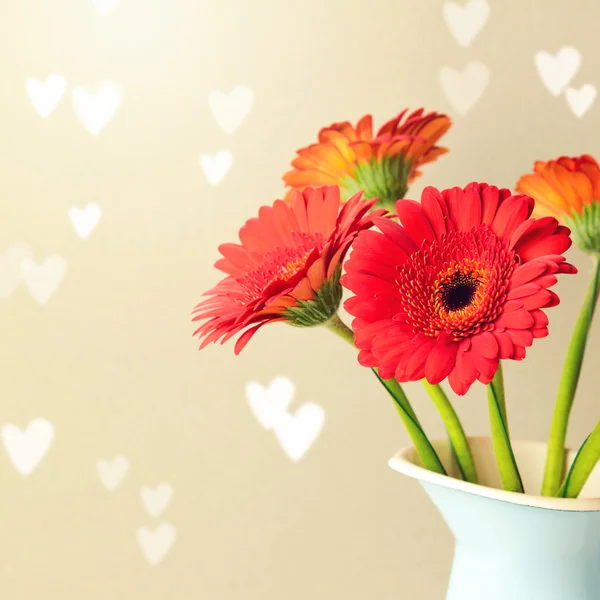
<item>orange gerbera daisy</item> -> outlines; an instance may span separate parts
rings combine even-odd
[[[577,245],[586,252],[600,255],[600,167],[595,159],[587,154],[577,157],[563,157],[545,162],[537,160],[534,165],[534,173],[521,176],[517,184],[517,190],[536,199],[535,213],[541,216],[549,215],[559,219],[570,227]]]
[[[355,128],[348,122],[335,123],[321,130],[318,135],[318,143],[308,146],[297,151],[298,156],[292,161],[293,169],[283,176],[284,182],[291,188],[285,199],[290,199],[293,192],[309,186],[322,185],[339,185],[344,201],[361,190],[368,197],[378,197],[380,206],[393,210],[394,202],[405,195],[409,184],[421,174],[419,168],[424,164],[433,161],[448,150],[435,145],[441,136],[450,128],[451,122],[448,116],[434,112],[425,114],[421,107],[407,115],[408,108],[383,125],[374,137],[372,129],[372,115],[367,115],[360,119]]]
[[[341,207],[339,187],[323,187],[295,193],[290,204],[278,199],[272,206],[264,206],[259,210],[258,217],[248,220],[239,232],[240,244],[222,244],[219,249],[223,256],[215,266],[228,275],[215,286],[204,294],[207,298],[195,307],[193,321],[203,321],[194,334],[202,339],[201,348],[211,342],[224,341],[243,331],[235,346],[235,354],[239,353],[258,329],[269,322],[282,321],[299,326],[312,326],[326,323],[338,310],[342,295],[340,280],[341,264],[358,232],[373,225],[373,219],[382,216],[386,211],[379,210],[368,213],[377,199],[364,200],[358,193]]]

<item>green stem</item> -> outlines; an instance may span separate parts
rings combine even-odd
[[[566,477],[564,482],[559,491],[559,497],[576,498],[581,491],[600,458],[600,421],[593,431],[586,439],[580,448]]]
[[[420,425],[414,414],[407,397],[403,390],[396,380],[385,380],[380,377],[376,369],[372,369],[378,379],[387,390],[394,401],[399,414],[409,434],[423,465],[427,470],[446,475],[448,475],[440,459]],[[395,386],[389,383],[393,381],[397,384]]]
[[[495,375],[496,383],[495,389],[497,400],[502,416],[503,421],[506,431],[507,435],[510,436],[506,405],[503,372],[502,367],[502,363],[503,362],[499,361],[498,368]]]
[[[418,418],[411,405],[402,387],[395,378],[385,380],[381,378],[375,369],[373,369],[377,377],[382,384],[393,398],[398,400],[401,404],[403,409],[419,428],[423,429]]]
[[[600,272],[600,258],[596,257],[593,277],[579,314],[572,336],[562,373],[554,411],[549,440],[542,491],[542,496],[553,496],[557,494],[564,469],[565,443],[570,413],[578,383],[589,331],[600,290],[599,282]]]
[[[475,464],[469,443],[459,418],[447,396],[439,384],[434,386],[423,379],[422,383],[432,400],[441,416],[448,434],[459,468],[464,479],[469,482],[474,483],[478,483],[478,479]]]
[[[399,383],[394,379],[385,380],[380,377],[377,371],[373,369],[374,374],[393,399],[402,420],[405,425],[424,467],[428,470],[446,475],[445,469],[435,450],[424,432],[414,411],[407,397]],[[336,313],[325,325],[330,330],[354,346],[353,332],[343,322]]]
[[[336,312],[324,325],[331,331],[335,333],[354,347],[354,336],[352,330],[342,321]]]
[[[499,470],[502,483],[505,490],[523,493],[524,489],[512,448],[501,406],[499,401],[500,391],[500,385],[499,381],[502,376],[502,373],[497,372],[492,381],[488,386],[488,402],[492,439],[497,463]]]

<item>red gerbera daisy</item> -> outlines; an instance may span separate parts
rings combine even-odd
[[[223,256],[215,266],[229,275],[203,295],[210,296],[195,307],[193,321],[205,321],[193,334],[203,339],[200,348],[220,339],[222,344],[240,331],[245,330],[235,345],[235,354],[239,353],[256,331],[264,324],[276,321],[286,321],[297,326],[310,326],[325,323],[337,312],[343,291],[339,282],[342,261],[350,245],[359,231],[372,226],[374,217],[380,217],[386,210],[380,210],[367,214],[378,199],[364,200],[359,192],[341,208],[339,187],[331,186],[297,192],[289,204],[277,199],[272,207],[264,206],[259,210],[258,218],[249,219],[239,232],[240,244],[222,244],[219,249]]]
[[[456,394],[464,395],[476,379],[486,384],[492,381],[500,359],[523,359],[534,338],[547,336],[548,319],[542,309],[559,304],[559,296],[547,289],[556,283],[558,273],[573,273],[577,271],[561,254],[571,245],[570,230],[552,217],[530,218],[534,204],[533,198],[484,184],[471,183],[464,190],[457,187],[440,192],[431,186],[424,189],[421,202],[400,199],[395,206],[402,225],[379,217],[374,222],[381,231],[363,231],[355,241],[342,284],[356,294],[345,303],[345,308],[354,316],[353,327],[361,365],[378,368],[383,378],[395,378],[401,382],[425,379],[435,385],[447,377]]]

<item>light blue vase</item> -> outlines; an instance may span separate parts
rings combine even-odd
[[[596,469],[578,499],[560,499],[537,496],[540,490],[547,445],[534,442],[515,442],[513,447],[527,494],[504,492],[501,488],[491,442],[488,438],[469,438],[482,485],[476,485],[430,472],[422,468],[413,447],[403,450],[390,460],[390,466],[396,470],[419,480],[425,490],[440,512],[455,537],[455,551],[446,600],[600,600],[600,470]],[[450,474],[456,477],[457,471],[446,440],[432,443]],[[568,463],[574,459],[574,453],[569,453]]]

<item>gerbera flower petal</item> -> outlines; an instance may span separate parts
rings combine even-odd
[[[387,219],[378,218],[373,220],[377,226],[388,240],[392,242],[408,256],[418,250],[418,247],[415,243],[412,236],[408,233],[406,229],[395,222]]]
[[[257,218],[250,219],[240,230],[240,244],[224,244],[219,247],[223,257],[216,265],[229,275],[205,294],[206,298],[196,306],[193,312],[193,321],[202,323],[193,334],[201,339],[201,348],[212,342],[224,342],[241,332],[234,351],[239,352],[263,325],[278,321],[285,321],[302,327],[324,322],[336,312],[341,300],[342,290],[339,280],[341,273],[341,261],[358,232],[372,226],[373,220],[381,215],[383,211],[375,211],[367,218],[366,214],[372,207],[376,199],[366,200],[358,194],[349,199],[341,210],[339,189],[326,187],[296,192],[289,205],[278,199],[272,206],[260,207]]]
[[[512,359],[514,354],[514,345],[511,339],[505,331],[494,330],[493,334],[496,339],[498,343],[499,352],[498,357],[500,359]]]
[[[534,166],[534,173],[523,175],[516,184],[518,190],[531,196],[536,200],[535,211],[538,216],[549,215],[564,223],[572,230],[574,240],[583,251],[596,255],[600,254],[600,167],[594,158],[588,155],[584,155],[577,157],[560,156],[557,160],[537,161]]]
[[[458,349],[458,344],[456,344],[451,336],[447,335],[445,336],[441,335],[437,342],[428,355],[425,367],[425,376],[430,384],[438,384],[448,376],[456,361],[456,356]]]
[[[509,328],[518,329],[525,329],[533,326],[534,322],[533,318],[528,310],[520,309],[505,312],[496,320],[496,327],[505,329]]]
[[[501,197],[499,189],[495,186],[488,186],[481,192],[482,204],[482,223],[488,225],[488,226],[492,224],[496,214]]]
[[[320,130],[317,143],[297,150],[297,156],[292,162],[293,169],[283,176],[285,184],[291,188],[285,199],[291,200],[292,191],[315,185],[336,184],[340,186],[344,202],[361,189],[369,197],[378,197],[381,205],[392,210],[394,202],[405,195],[408,184],[421,174],[419,168],[447,151],[435,145],[451,125],[448,116],[433,112],[425,114],[422,108],[409,113],[406,109],[385,123],[374,137],[371,114],[360,118],[355,128],[347,121],[333,124]]]
[[[481,225],[482,211],[482,200],[480,190],[478,184],[472,184],[465,188],[462,206],[457,206],[458,212],[457,217],[458,231],[468,231],[473,228],[477,228]]]
[[[406,363],[406,379],[412,381],[422,379],[425,375],[425,366],[429,355],[436,346],[436,340],[420,335],[413,339],[412,343],[415,347],[408,360]]]
[[[465,195],[463,189],[459,187],[454,187],[444,192],[444,198],[449,209],[450,218],[454,225],[456,230],[461,231],[467,231],[471,228],[467,226],[467,223],[463,221],[464,212],[466,209]]]
[[[465,351],[458,349],[456,362],[449,376],[449,383],[458,395],[464,395],[477,378],[478,373],[473,360],[471,351]]]
[[[400,221],[414,243],[419,248],[425,240],[432,241],[436,236],[429,220],[423,210],[421,204],[413,200],[399,200],[396,204],[396,211]]]
[[[507,329],[507,333],[515,345],[526,347],[532,346],[533,341],[533,335],[530,329]]]
[[[506,239],[510,239],[516,229],[530,217],[533,207],[533,201],[527,196],[522,195],[520,196],[512,196],[508,198],[501,203],[497,211],[491,226],[492,231],[499,237]]]
[[[477,374],[477,380],[487,385],[491,382],[498,368],[499,360],[497,355],[492,358],[489,358],[484,356],[473,349],[470,353],[471,358]]]
[[[448,213],[445,203],[439,191],[429,185],[423,190],[421,202],[422,208],[434,231],[438,240],[448,231],[446,225]]]
[[[499,348],[497,339],[495,337],[490,331],[485,331],[476,335],[471,338],[471,344],[475,352],[487,358],[492,359],[497,357]]]
[[[346,310],[357,318],[352,323],[356,343],[362,354],[361,364],[378,367],[382,376],[394,376],[400,381],[410,381],[425,377],[431,383],[438,383],[447,377],[452,389],[463,395],[476,380],[487,384],[493,377],[500,359],[522,359],[535,338],[547,335],[547,317],[541,309],[556,305],[559,297],[548,289],[556,283],[558,273],[572,272],[561,253],[568,245],[569,231],[553,222],[530,219],[533,201],[525,195],[511,196],[507,190],[473,182],[463,189],[454,188],[440,192],[431,187],[423,190],[422,205],[403,199],[396,204],[401,224],[385,219],[373,219],[380,231],[361,232],[358,236],[342,284],[356,295],[345,302]]]
[[[564,233],[533,239],[528,243],[521,244],[517,243],[515,250],[526,260],[532,260],[536,258],[551,254],[560,254],[568,249],[572,243],[569,233]]]

